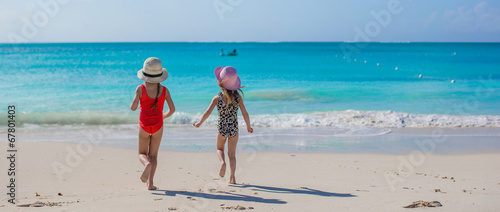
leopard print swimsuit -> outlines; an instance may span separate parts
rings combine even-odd
[[[240,99],[239,96],[236,96],[235,100],[230,104],[226,108],[226,104],[223,100],[221,91],[217,94],[219,98],[217,106],[218,114],[219,115],[218,122],[218,130],[220,134],[224,137],[231,138],[237,135],[238,133],[238,122],[237,117]]]

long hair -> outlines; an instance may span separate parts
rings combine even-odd
[[[156,96],[154,105],[151,107],[151,110],[153,110],[157,111],[157,106],[158,98],[160,95],[160,83],[157,83],[157,94]]]
[[[244,92],[240,89],[245,87],[246,86],[241,87],[237,90],[228,90],[225,88],[223,86],[224,81],[222,82],[218,82],[218,85],[221,89],[223,93],[223,99],[225,103],[226,101],[226,107],[228,107],[234,100],[235,102],[236,96],[237,96],[243,99],[244,97]],[[241,91],[241,96],[240,94]]]

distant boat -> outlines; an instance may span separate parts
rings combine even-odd
[[[237,54],[236,49],[233,50],[233,52],[228,52],[227,55],[224,55],[223,49],[221,49],[220,57],[221,56],[238,56],[238,52]]]

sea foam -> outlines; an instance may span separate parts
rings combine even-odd
[[[365,127],[388,128],[430,128],[434,127],[443,128],[468,127],[500,127],[500,116],[490,115],[466,115],[462,116],[454,115],[432,114],[415,114],[391,111],[368,111],[347,110],[343,111],[315,112],[310,113],[268,114],[263,114],[251,115],[251,123],[253,127],[286,128],[309,127]],[[83,112],[60,112],[38,113],[24,113],[18,115],[18,124],[51,125],[109,125],[138,124],[138,113],[128,112],[85,111]],[[193,114],[193,113],[176,112],[173,116],[165,120],[165,124],[178,125],[189,125],[200,120],[202,113]],[[214,126],[217,124],[217,116],[214,112],[203,124]],[[239,121],[240,125],[246,125],[240,114]],[[2,115],[1,119],[6,119],[7,115]],[[7,122],[5,120],[1,120],[3,124]]]

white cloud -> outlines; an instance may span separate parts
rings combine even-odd
[[[443,17],[443,21],[446,29],[454,31],[468,32],[472,32],[480,30],[483,31],[500,31],[500,8],[489,7],[486,1],[482,1],[484,2],[479,3],[472,8],[461,7],[455,10],[448,10],[444,12]]]

